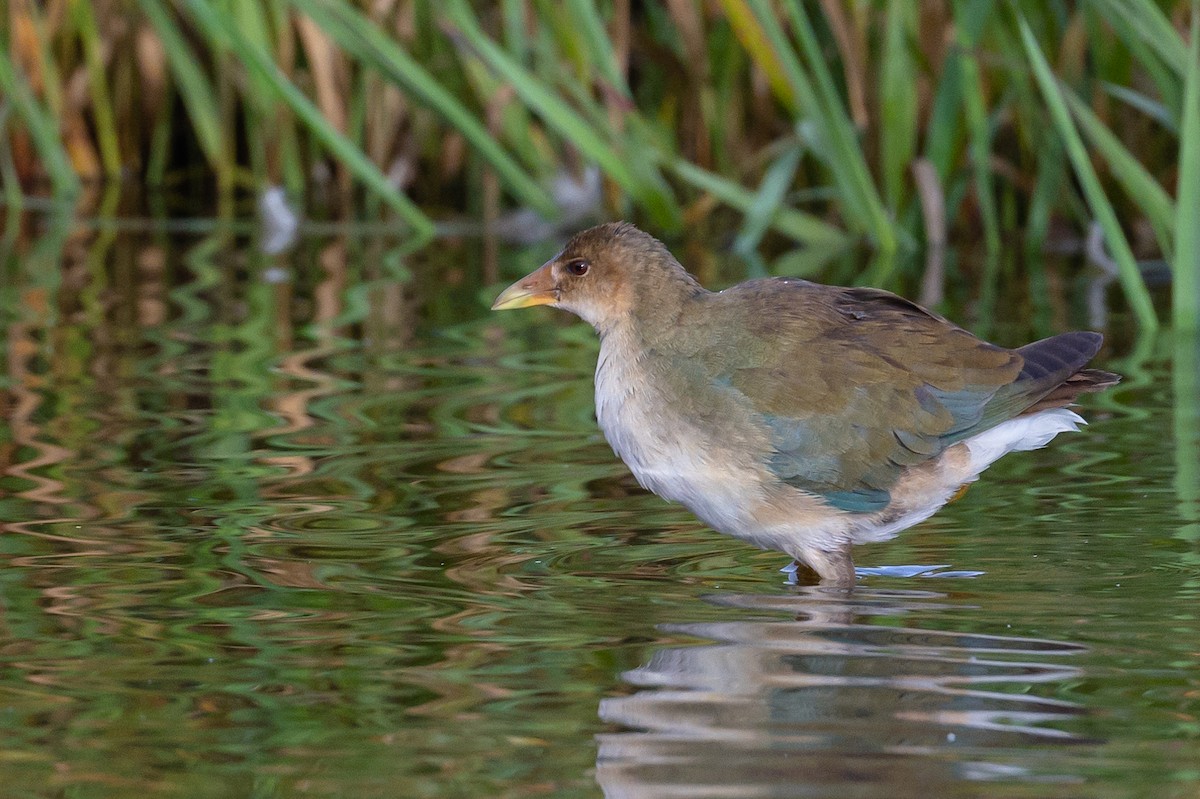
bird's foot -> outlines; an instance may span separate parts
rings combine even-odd
[[[806,550],[803,557],[795,559],[793,563],[781,570],[788,575],[787,583],[794,584],[799,583],[799,574],[803,571],[811,571],[819,578],[821,586],[851,591],[856,583],[857,577],[849,552],[849,545],[835,550]]]
[[[798,585],[797,573],[800,571],[801,567],[797,561],[794,560],[790,563],[779,570],[786,575],[786,584],[791,585]]]

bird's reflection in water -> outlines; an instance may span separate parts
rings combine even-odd
[[[1052,755],[1062,744],[1083,739],[1049,725],[1084,713],[1080,705],[1044,696],[1081,675],[1069,662],[1086,648],[1070,643],[897,626],[954,607],[934,592],[861,590],[848,597],[811,587],[780,596],[727,595],[708,597],[713,604],[738,608],[739,619],[675,625],[667,629],[715,642],[659,651],[644,665],[624,675],[636,692],[602,701],[600,717],[622,729],[599,737],[597,778],[607,797],[766,797],[770,796],[939,797],[976,796],[980,779],[1060,784],[1075,781]]]

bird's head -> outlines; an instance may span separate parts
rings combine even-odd
[[[555,257],[502,292],[491,306],[494,311],[538,305],[552,305],[574,313],[602,332],[610,329],[620,321],[644,313],[682,293],[692,293],[703,290],[680,265],[661,242],[629,223],[615,221],[577,233]]]

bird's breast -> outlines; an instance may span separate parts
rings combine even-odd
[[[745,511],[760,488],[765,469],[744,445],[751,430],[742,430],[733,408],[698,410],[700,406],[722,405],[722,397],[700,397],[711,389],[701,381],[663,365],[652,353],[622,354],[607,338],[601,348],[595,379],[595,398],[598,423],[614,451],[627,465],[643,487],[668,500],[681,502],[709,525],[729,533],[745,525]]]

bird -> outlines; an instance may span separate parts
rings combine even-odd
[[[1099,332],[1068,332],[1012,349],[989,343],[912,301],[878,288],[831,286],[792,277],[758,278],[715,292],[705,289],[656,238],[627,222],[611,222],[576,233],[555,257],[496,296],[493,311],[547,305],[571,312],[592,325],[601,339],[595,374],[595,414],[606,440],[645,489],[686,507],[709,527],[765,549],[781,551],[813,572],[822,586],[849,591],[858,581],[850,547],[888,539],[931,516],[1005,453],[1042,448],[1060,432],[1077,431],[1084,420],[1068,407],[1079,395],[1116,385],[1121,376],[1086,366],[1102,346]]]

